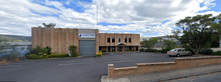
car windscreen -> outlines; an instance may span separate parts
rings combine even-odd
[[[171,49],[173,50],[169,50],[172,51],[176,51],[176,49]]]

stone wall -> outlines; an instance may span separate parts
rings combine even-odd
[[[211,57],[197,57],[181,58],[176,58],[174,62],[168,62],[152,63],[137,63],[137,66],[131,67],[116,68],[115,69],[113,64],[108,64],[108,77],[113,77],[129,75],[144,74],[144,73],[157,72],[166,71],[176,69],[181,69],[193,67],[200,66],[215,64],[221,63],[221,57],[219,56],[213,56]]]

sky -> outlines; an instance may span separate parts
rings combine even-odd
[[[14,35],[31,36],[31,28],[34,27],[42,26],[42,22],[47,24],[52,23],[56,23],[56,28],[80,28],[99,29],[99,33],[131,33],[140,34],[141,37],[154,37],[159,36],[172,35],[171,30],[180,29],[174,24],[181,19],[183,19],[187,16],[194,16],[199,14],[203,15],[204,14],[213,14],[214,17],[221,13],[221,0],[0,0],[0,34]]]

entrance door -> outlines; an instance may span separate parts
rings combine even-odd
[[[95,55],[95,40],[79,40],[79,55],[84,56],[90,56]]]
[[[122,50],[122,46],[118,46],[118,51],[121,52]]]

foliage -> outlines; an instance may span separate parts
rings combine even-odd
[[[31,54],[27,55],[27,58],[30,59],[39,59],[52,58],[59,58],[68,57],[70,55],[66,54],[59,54],[45,55],[40,55],[34,54]]]
[[[46,23],[42,23],[42,24],[44,27],[45,28],[54,28],[56,25],[56,23],[51,23],[47,25]],[[42,26],[38,26],[40,28],[44,28]]]
[[[0,39],[0,54],[6,53],[5,49],[9,49],[9,43],[6,42],[9,40],[4,39]]]
[[[100,50],[99,53],[96,53],[96,57],[101,57],[102,55],[102,50]]]
[[[145,52],[161,52],[161,50],[153,49],[145,49]]]
[[[9,55],[4,55],[0,58],[5,59],[8,61],[14,60],[14,59],[18,57],[16,54],[7,54]]]
[[[140,51],[143,52],[146,50],[143,48],[141,48]]]
[[[102,52],[106,52],[106,50],[102,50]]]
[[[69,57],[69,55],[67,54],[51,54],[53,55],[48,55],[49,58],[60,58],[65,57]]]
[[[79,55],[77,52],[77,47],[75,45],[71,45],[70,47],[69,45],[69,49],[71,56],[72,57],[78,57]]]
[[[44,55],[51,55],[51,48],[47,46],[43,49],[44,51]]]
[[[150,38],[149,40],[143,39],[142,43],[141,41],[141,45],[142,45],[146,48],[150,49],[154,47],[154,46],[158,41],[158,39],[156,38]]]
[[[44,54],[44,50],[40,47],[42,46],[35,45],[37,46],[35,48],[31,50],[29,54],[30,54],[43,55]]]
[[[212,14],[208,14],[206,15],[199,15],[191,17],[186,17],[185,19],[181,19],[176,25],[182,29],[183,36],[182,34],[181,38],[179,35],[181,34],[181,30],[174,30],[171,32],[175,35],[173,36],[180,41],[181,41],[182,44],[188,47],[196,54],[198,54],[200,49],[204,47],[204,46],[209,43],[210,44],[216,39],[212,39],[215,37],[220,35],[215,34],[217,33],[216,30],[211,27],[212,26],[218,22],[214,22],[217,20],[217,17],[212,17]]]
[[[165,48],[166,47],[174,47],[176,44],[176,42],[169,40],[163,40]]]
[[[160,52],[165,53],[167,53],[167,51],[171,51],[170,50],[175,48],[171,47],[165,47],[167,48],[162,47],[162,51]]]
[[[116,52],[116,50],[112,50],[112,52]]]
[[[203,54],[207,55],[212,53],[213,51],[213,50],[208,48],[204,48],[202,49],[201,49],[200,53]]]
[[[211,55],[220,55],[221,57],[221,52],[212,52]]]

